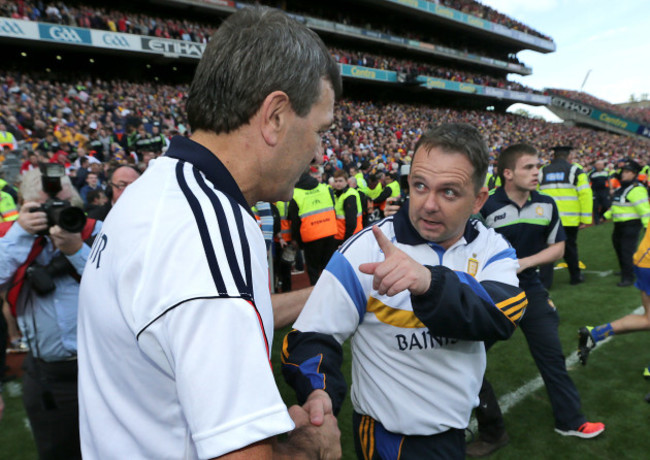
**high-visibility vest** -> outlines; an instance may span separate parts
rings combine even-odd
[[[292,240],[291,235],[291,222],[288,218],[288,210],[289,206],[288,202],[279,201],[275,203],[280,215],[280,220],[281,236],[284,241],[289,242]]]
[[[363,228],[362,221],[362,210],[360,196],[358,191],[350,187],[349,187],[347,191],[339,196],[335,200],[335,207],[337,231],[335,238],[339,240],[343,240],[345,236],[346,223],[345,218],[344,201],[350,196],[355,196],[355,198],[357,209],[356,226],[353,234],[357,233]]]
[[[619,168],[618,170],[612,171],[610,173],[610,189],[614,190],[619,188],[621,186],[619,178],[620,176],[621,171]]]
[[[490,190],[496,189],[498,187],[502,185],[501,178],[501,177],[497,175],[489,174],[486,178],[486,182],[485,186]]]
[[[635,220],[641,220],[644,226],[650,221],[650,204],[648,201],[648,193],[646,187],[636,181],[634,181],[624,188],[619,188],[612,197],[612,203],[610,208],[604,215],[606,219],[612,219],[614,223]]]
[[[9,146],[12,150],[16,147],[16,142],[14,137],[12,133],[8,131],[0,131],[0,152],[5,146]]]
[[[19,213],[14,200],[12,196],[5,192],[0,191],[0,222],[8,222],[17,220],[19,216]]]
[[[335,235],[337,231],[336,222],[336,215],[334,209],[334,205],[330,190],[321,182],[318,186],[310,190],[301,189],[296,187],[294,190],[293,198],[298,206],[299,216],[301,220],[300,233],[303,242],[309,242]]]
[[[367,188],[367,192],[364,191],[371,201],[375,199],[382,193],[383,189],[382,185],[379,182],[375,187],[374,189]]]
[[[365,190],[369,188],[362,172],[359,172],[354,176],[357,182],[357,187],[361,190],[365,192]]]
[[[391,189],[391,193],[389,197],[389,198],[394,197],[399,197],[401,194],[401,192],[399,184],[397,181],[393,180],[394,181],[388,184],[387,183],[386,189],[387,188]],[[386,200],[379,205],[380,210],[384,212],[386,205]]]
[[[641,170],[637,178],[642,184],[646,184],[650,175],[650,165],[645,165]]]
[[[539,170],[539,190],[555,199],[563,226],[578,226],[582,224],[592,224],[593,195],[587,177],[581,166],[575,163],[571,164],[563,160],[555,160]]]
[[[395,180],[386,186],[392,189],[390,197],[399,197],[401,193],[401,191],[400,186],[398,181]]]

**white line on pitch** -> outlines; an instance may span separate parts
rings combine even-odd
[[[543,380],[540,375],[515,390],[499,398],[499,405],[503,414],[505,414],[513,407],[520,402],[526,397],[543,386]],[[568,369],[577,364],[578,360],[577,350],[569,355],[565,362]],[[475,417],[472,418],[468,427],[472,432],[478,434],[477,430],[478,426]],[[598,346],[593,349],[590,354],[594,353],[603,345],[611,340],[612,335],[602,341],[598,342]],[[644,312],[643,306],[640,306],[630,314],[640,314]]]

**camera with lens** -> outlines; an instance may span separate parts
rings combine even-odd
[[[65,170],[63,166],[59,164],[45,164],[41,166],[42,176],[42,189],[50,197],[41,207],[30,209],[30,212],[44,212],[47,216],[48,229],[38,234],[44,235],[48,233],[50,227],[57,225],[66,231],[72,233],[80,233],[86,224],[86,216],[82,209],[72,206],[69,201],[56,198],[57,194],[62,190],[61,178],[65,176]]]

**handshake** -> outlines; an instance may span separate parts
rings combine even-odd
[[[328,394],[322,390],[314,390],[310,395],[303,406],[295,405],[289,408],[289,413],[297,427],[290,433],[286,442],[279,444],[281,455],[293,459],[340,459],[342,455],[339,430],[336,418],[333,414],[332,403]]]

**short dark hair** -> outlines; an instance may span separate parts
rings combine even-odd
[[[204,130],[218,134],[230,132],[249,122],[269,94],[278,90],[286,93],[296,114],[301,117],[306,116],[320,96],[321,79],[325,78],[331,85],[337,100],[342,92],[340,71],[337,64],[320,38],[312,31],[277,9],[256,6],[242,9],[228,17],[212,36],[198,65],[190,88],[186,105],[189,123],[193,131]]]
[[[91,190],[87,192],[86,199],[86,203],[91,204],[94,200],[98,198],[103,194],[105,194],[105,191],[101,189],[94,189],[96,190]]]
[[[517,162],[519,158],[525,155],[538,155],[538,151],[533,146],[523,143],[511,145],[501,152],[498,158],[497,162],[498,174],[503,184],[505,184],[505,179],[503,175],[505,169],[514,170]]]
[[[414,150],[413,161],[418,150],[422,148],[426,150],[430,150],[434,148],[439,148],[446,153],[459,153],[464,155],[468,158],[474,169],[472,180],[473,180],[476,194],[484,186],[489,162],[489,154],[487,145],[484,138],[474,126],[464,123],[449,123],[436,126],[423,133],[415,146]]]

